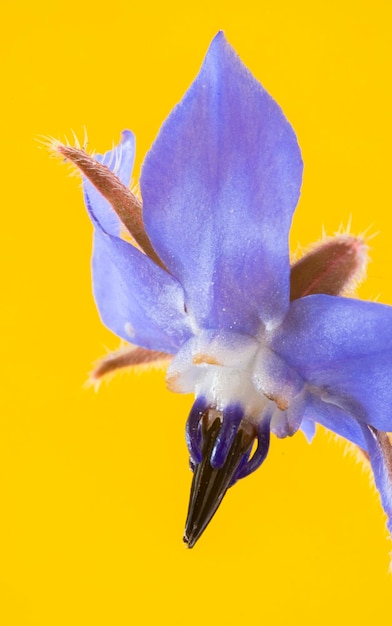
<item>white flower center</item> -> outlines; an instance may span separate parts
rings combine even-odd
[[[223,331],[202,331],[199,335],[195,336],[182,347],[172,362],[167,373],[167,384],[172,391],[183,393],[194,393],[197,397],[204,396],[211,407],[221,410],[232,404],[240,404],[248,421],[255,423],[260,422],[267,410],[273,413],[272,421],[274,430],[281,434],[287,434],[283,425],[287,423],[289,408],[293,400],[299,396],[304,387],[304,381],[283,359],[270,349],[265,341],[249,336]]]

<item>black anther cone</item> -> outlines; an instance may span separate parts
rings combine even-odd
[[[204,531],[217,510],[226,492],[229,487],[242,459],[254,440],[254,435],[246,432],[240,428],[239,429],[222,467],[215,469],[211,466],[210,457],[222,424],[218,416],[210,425],[203,424],[203,438],[202,459],[200,463],[195,465],[184,537],[184,541],[189,548],[193,547]]]

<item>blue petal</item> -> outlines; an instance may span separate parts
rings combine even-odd
[[[172,353],[177,352],[179,348],[191,335],[184,309],[184,295],[181,286],[166,272],[152,262],[149,258],[127,242],[107,234],[97,226],[95,230],[93,261],[93,279],[94,295],[103,323],[116,334],[126,340],[145,348]]]
[[[288,315],[272,340],[271,347],[287,361],[315,389],[322,400],[336,405],[363,423],[367,423],[382,431],[392,431],[392,386],[391,382],[392,364],[392,307],[375,303],[324,295],[314,295],[293,302]],[[338,419],[334,430],[339,433]],[[313,419],[320,421],[316,414]]]
[[[314,437],[316,433],[316,425],[314,421],[310,419],[303,419],[300,429],[304,434],[308,442],[308,443],[312,443]]]
[[[392,489],[391,474],[392,470],[390,458],[388,459],[379,439],[377,432],[363,424],[363,429],[364,435],[367,441],[367,449],[373,471],[376,486],[380,494],[383,507],[388,519],[387,526],[390,533],[392,534]],[[385,433],[379,433],[382,435]]]
[[[86,206],[95,227],[93,261],[93,288],[95,298],[103,323],[117,335],[137,345],[150,349],[176,353],[179,348],[191,335],[185,310],[183,289],[177,281],[132,245],[116,236],[124,228],[110,205],[86,178],[83,179]],[[129,131],[123,131],[121,142],[118,147],[102,156],[97,154],[96,159],[113,170],[124,185],[129,185],[134,160],[135,144],[133,134]]]
[[[143,166],[141,180],[145,227],[154,247],[166,266],[185,288],[187,307],[202,326],[231,329],[252,334],[264,320],[280,319],[288,307],[289,291],[289,277],[288,234],[293,213],[299,196],[302,172],[302,161],[294,132],[278,106],[244,66],[220,32],[213,40],[200,72],[183,99],[165,122]]]
[[[324,401],[312,393],[308,393],[307,398],[306,406],[303,417],[301,428],[310,443],[315,433],[315,426],[314,422],[317,422],[326,428],[366,450],[367,446],[360,423],[349,414],[338,406]]]
[[[135,152],[135,139],[132,131],[122,131],[121,140],[118,146],[112,150],[107,152],[103,155],[95,154],[95,159],[99,162],[107,166],[111,171],[115,171],[116,175],[125,186],[129,187],[134,164]],[[91,208],[94,214],[106,232],[112,235],[119,235],[124,229],[124,227],[109,203],[86,177],[83,177],[83,186],[86,206]]]

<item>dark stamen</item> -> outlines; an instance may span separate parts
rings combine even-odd
[[[211,464],[211,456],[217,441],[222,425],[220,418],[216,417],[212,424],[208,424],[208,413],[203,419],[203,442],[202,459],[200,463],[195,464],[194,474],[192,483],[188,513],[184,535],[184,539],[189,548],[193,547],[211,520],[219,506],[227,490],[231,484],[244,455],[246,455],[256,435],[252,429],[244,430],[240,427],[237,432],[223,464],[219,469],[214,469]]]

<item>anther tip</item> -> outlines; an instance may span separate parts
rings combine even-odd
[[[186,534],[185,534],[183,538],[183,542],[185,543],[187,549],[192,549],[196,543],[197,539],[188,538]]]

